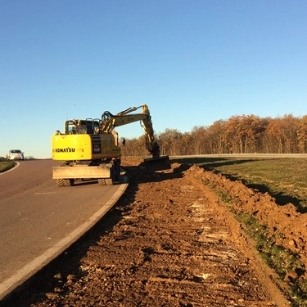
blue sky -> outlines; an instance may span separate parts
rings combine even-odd
[[[168,129],[176,129],[181,132],[189,132],[196,126],[208,126],[221,119],[226,119],[235,115],[252,114],[264,117],[276,117],[292,114],[299,117],[307,114],[307,21],[306,17],[307,1],[293,0],[114,0],[0,0],[0,115],[0,156],[5,156],[9,149],[17,148],[23,150],[26,156],[41,158],[51,158],[51,136],[58,129],[62,130],[65,119],[99,117],[105,111],[116,113],[130,107],[146,103],[150,109],[155,132],[161,133]],[[138,122],[117,129],[121,137],[131,138],[142,136],[143,131]]]

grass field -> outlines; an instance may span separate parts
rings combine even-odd
[[[198,158],[177,158],[173,160],[183,163],[194,163],[206,169],[220,173],[233,180],[241,180],[244,184],[261,192],[267,192],[274,197],[279,205],[284,205],[290,202],[294,204],[300,213],[307,212],[307,158],[263,158],[259,159],[241,158]]]

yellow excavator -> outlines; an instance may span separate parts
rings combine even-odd
[[[154,131],[148,106],[145,104],[138,107],[131,107],[114,115],[108,111],[104,112],[100,118],[94,119],[90,118],[78,120],[69,120],[65,121],[64,134],[58,130],[52,137],[52,159],[64,162],[59,166],[53,167],[53,179],[55,179],[57,185],[61,187],[74,185],[76,180],[88,180],[93,179],[98,180],[99,185],[112,184],[120,182],[121,162],[121,145],[119,141],[118,134],[115,129],[116,127],[140,121],[145,133],[145,144],[152,157],[145,161],[152,161],[164,159],[168,160],[168,156],[160,156],[160,148],[154,136]],[[139,109],[143,110],[139,113],[132,113]]]

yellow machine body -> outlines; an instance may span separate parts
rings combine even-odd
[[[113,158],[120,158],[121,154],[121,150],[117,143],[116,137],[111,133],[107,134],[57,134],[53,135],[52,140],[52,159],[62,161],[72,161],[93,160],[104,159],[112,157]]]

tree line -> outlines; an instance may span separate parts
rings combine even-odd
[[[262,118],[255,115],[249,115],[233,116],[226,120],[221,120],[215,121],[211,126],[197,126],[193,128],[191,132],[181,132],[176,129],[167,129],[163,132],[155,135],[156,140],[160,146],[161,155],[171,155],[169,156],[184,155],[217,154],[242,153],[307,153],[307,115],[300,117],[295,117],[290,114],[280,117],[273,118],[269,117]],[[137,138],[127,139],[123,148],[123,155],[128,156],[148,156],[148,152],[145,147],[145,143],[144,136]]]

